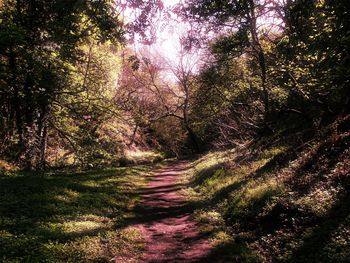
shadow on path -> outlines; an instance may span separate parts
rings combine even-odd
[[[148,186],[142,189],[140,193],[143,199],[137,209],[138,218],[132,224],[141,231],[145,240],[145,252],[138,262],[206,262],[205,258],[210,254],[212,248],[206,236],[199,233],[196,223],[192,218],[193,206],[184,200],[178,191],[186,185],[177,183],[179,175],[187,169],[186,162],[177,162],[159,171],[152,179]]]

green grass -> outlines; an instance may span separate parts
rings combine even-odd
[[[292,145],[271,145],[258,148],[253,144],[243,149],[213,152],[205,155],[191,163],[188,171],[183,179],[190,186],[182,192],[197,208],[194,215],[201,224],[201,230],[209,234],[216,245],[218,256],[226,255],[227,262],[349,262],[350,254],[350,232],[349,165],[350,161],[349,137],[340,136],[338,141],[321,140],[296,151]]]
[[[147,176],[151,167],[135,166],[136,167],[121,168],[73,173],[56,172],[40,173],[25,173],[20,172],[8,173],[0,175],[0,262],[107,262],[117,254],[141,253],[142,247],[138,231],[132,227],[120,228],[125,224],[125,220],[134,216],[132,210],[139,198],[136,192],[147,180]]]

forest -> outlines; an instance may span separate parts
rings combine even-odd
[[[350,2],[345,0],[51,0],[0,0],[0,262],[350,262]]]

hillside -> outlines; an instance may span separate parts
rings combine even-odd
[[[339,120],[311,140],[299,144],[296,140],[300,135],[291,135],[282,139],[270,138],[245,144],[234,150],[211,152],[190,163],[186,179],[190,186],[184,193],[189,197],[197,208],[194,213],[197,219],[203,224],[202,231],[209,233],[218,245],[218,255],[214,254],[213,259],[220,255],[228,255],[218,262],[349,262],[350,250],[350,198],[349,194],[350,178],[350,149],[349,116]]]

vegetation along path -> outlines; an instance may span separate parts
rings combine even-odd
[[[143,200],[140,207],[142,219],[137,222],[136,227],[141,231],[146,241],[145,252],[139,262],[203,262],[211,250],[211,246],[208,240],[198,232],[196,224],[191,215],[192,210],[190,206],[179,192],[184,185],[178,183],[179,176],[186,170],[186,162],[178,162],[164,168],[154,176],[149,184],[142,191]]]

